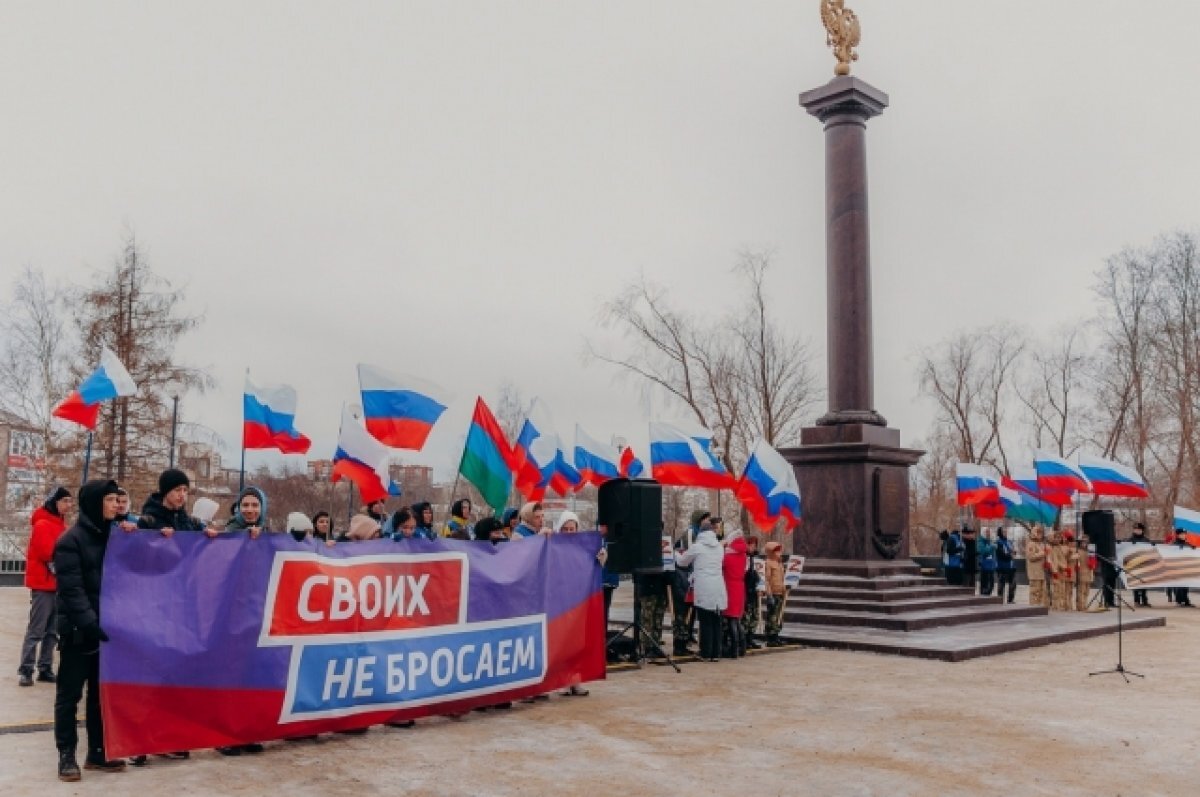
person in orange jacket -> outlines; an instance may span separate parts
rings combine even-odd
[[[29,619],[23,644],[19,672],[19,685],[26,687],[33,686],[35,661],[38,681],[53,684],[56,680],[53,666],[54,651],[57,646],[56,579],[53,564],[54,545],[66,529],[66,517],[73,505],[73,499],[65,487],[57,486],[42,505],[31,515],[31,535],[26,556],[25,585],[31,592]]]

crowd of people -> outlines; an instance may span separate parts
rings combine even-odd
[[[1075,534],[1071,529],[1046,531],[1042,525],[1035,525],[1029,530],[1024,547],[1025,571],[1029,585],[1029,604],[1057,611],[1088,611],[1099,564],[1086,536]],[[1014,603],[1016,587],[1016,552],[1003,527],[996,528],[994,538],[991,530],[984,528],[978,533],[967,524],[960,529],[940,532],[942,558],[946,581],[950,585],[976,588],[977,577],[979,594],[983,596],[997,595],[1009,603]],[[1188,587],[1166,589],[1167,601],[1191,608]],[[1145,524],[1136,522],[1129,542],[1149,544]],[[1164,543],[1191,547],[1188,536],[1177,530]],[[1148,590],[1133,588],[1135,606],[1149,607]]]
[[[25,579],[31,593],[30,613],[19,669],[19,685],[30,688],[37,682],[56,684],[54,735],[59,754],[58,775],[64,781],[80,780],[76,710],[86,691],[85,718],[87,749],[82,769],[112,772],[124,770],[128,762],[106,758],[99,698],[99,665],[102,643],[109,640],[100,618],[100,594],[105,551],[111,534],[117,531],[155,530],[164,535],[194,531],[213,537],[225,531],[246,531],[252,539],[266,532],[289,533],[298,541],[313,538],[329,546],[385,538],[394,540],[448,538],[498,545],[542,534],[581,532],[580,518],[569,510],[560,514],[551,528],[541,505],[533,501],[472,523],[472,503],[466,498],[454,502],[449,520],[436,529],[433,506],[423,501],[388,511],[383,499],[367,504],[339,533],[329,512],[289,512],[282,528],[270,525],[268,496],[254,485],[241,490],[224,520],[198,518],[188,507],[191,484],[186,472],[170,468],[159,475],[158,490],[145,500],[140,513],[132,513],[129,494],[113,480],[92,480],[80,487],[74,523],[68,521],[77,504],[67,489],[58,486],[32,515]],[[603,574],[605,621],[619,578],[605,569],[606,551],[602,548],[596,557]],[[232,756],[263,751],[261,743],[216,748],[221,754]],[[586,696],[589,690],[576,683],[561,693],[568,696]],[[190,756],[186,750],[164,755],[179,760]],[[147,756],[138,756],[129,763],[145,765]],[[54,669],[54,650],[59,650],[58,670]],[[512,703],[500,703],[488,708],[510,708]],[[549,699],[540,694],[528,702]],[[407,728],[413,721],[395,723]]]
[[[671,612],[672,653],[677,656],[696,654],[701,661],[714,662],[722,658],[739,658],[752,648],[780,646],[786,596],[781,543],[767,542],[764,556],[758,555],[759,538],[745,536],[737,528],[726,532],[723,520],[704,510],[693,511],[687,532],[676,544],[672,559],[663,571],[636,575],[640,627],[653,643],[651,653],[662,652],[665,614]],[[765,642],[758,642],[759,622],[765,614]]]

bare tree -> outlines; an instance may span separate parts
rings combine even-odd
[[[131,232],[113,268],[77,296],[77,321],[83,344],[77,374],[82,374],[98,361],[101,346],[109,346],[129,371],[140,392],[138,396],[115,399],[102,405],[96,436],[97,469],[122,481],[146,474],[133,472],[134,464],[148,472],[167,459],[171,419],[171,396],[206,390],[212,381],[204,371],[176,363],[174,352],[178,339],[198,326],[200,318],[179,313],[183,293],[153,273]]]
[[[74,387],[70,365],[75,356],[75,342],[67,328],[63,289],[48,284],[42,271],[27,267],[14,283],[12,299],[0,316],[0,405],[29,422],[40,431],[47,457],[47,478],[55,482],[60,475],[53,471],[64,445],[64,433],[53,420],[51,411]]]
[[[957,334],[921,354],[919,377],[921,391],[937,404],[937,421],[953,431],[957,456],[960,461],[989,464],[1003,471],[1008,471],[1007,453],[1004,445],[1007,413],[1012,401],[1013,377],[1025,351],[1023,333],[1009,325],[1002,324]]]
[[[514,442],[531,407],[532,400],[526,400],[519,387],[510,381],[506,380],[500,384],[499,397],[495,410],[495,416],[510,443]]]
[[[1080,325],[1072,325],[1056,330],[1048,343],[1035,347],[1030,356],[1032,363],[1025,379],[1019,381],[1017,392],[1025,408],[1035,448],[1051,450],[1063,456],[1071,456],[1082,443],[1082,429],[1086,420],[1081,395],[1086,387],[1086,350]]]
[[[1178,441],[1175,456],[1167,465],[1167,487],[1164,508],[1184,499],[1190,502],[1200,496],[1200,460],[1197,448],[1197,403],[1200,399],[1200,259],[1196,237],[1183,233],[1177,233],[1157,241],[1155,250],[1160,278],[1156,283],[1152,306],[1155,319],[1154,347],[1160,364],[1162,399],[1172,412],[1173,429]]]
[[[911,545],[914,552],[932,554],[940,550],[939,531],[955,525],[959,514],[954,486],[955,466],[958,456],[958,441],[952,429],[945,425],[936,425],[927,439],[917,445],[927,452],[910,471],[910,525]]]
[[[1141,475],[1150,476],[1151,442],[1158,415],[1159,405],[1154,394],[1154,319],[1151,305],[1157,278],[1156,259],[1143,252],[1128,248],[1108,259],[1100,272],[1094,290],[1100,303],[1099,325],[1102,341],[1092,378],[1097,413],[1094,440],[1106,456],[1114,457],[1124,453]]]
[[[739,387],[744,408],[745,432],[740,453],[744,455],[759,437],[776,446],[788,446],[798,444],[803,421],[814,409],[820,397],[810,347],[800,336],[786,333],[770,313],[767,300],[766,274],[772,262],[769,254],[744,251],[735,270],[747,280],[748,298],[732,329],[740,342],[739,351],[741,362]]]
[[[697,422],[714,433],[725,467],[735,473],[759,435],[778,446],[795,443],[806,413],[813,409],[818,397],[810,347],[797,336],[785,333],[770,310],[766,278],[772,260],[768,253],[742,252],[734,271],[744,281],[745,301],[719,319],[686,313],[672,306],[664,289],[640,278],[604,307],[605,321],[623,332],[631,347],[621,355],[601,352],[589,344],[589,356],[612,365],[649,388],[665,394],[673,404],[687,410]]]

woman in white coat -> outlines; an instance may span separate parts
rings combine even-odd
[[[717,661],[720,654],[721,640],[721,613],[727,608],[727,595],[722,570],[724,550],[713,529],[710,520],[704,519],[695,540],[687,550],[675,554],[677,564],[684,567],[693,565],[692,585],[694,605],[698,614],[700,635],[699,658],[704,661]]]

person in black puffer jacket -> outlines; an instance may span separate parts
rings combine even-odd
[[[54,563],[57,576],[57,607],[61,657],[55,704],[55,740],[59,755],[59,779],[66,781],[79,781],[80,772],[76,759],[77,734],[76,711],[86,683],[87,687],[86,710],[87,753],[84,765],[86,769],[113,772],[125,769],[125,761],[107,761],[104,751],[104,737],[99,694],[99,669],[100,643],[109,640],[100,623],[100,595],[104,557],[112,524],[118,512],[118,484],[111,480],[92,480],[81,486],[78,501],[79,513],[76,523],[58,539],[54,552]]]
[[[191,483],[186,473],[177,469],[167,469],[161,473],[158,480],[159,492],[150,495],[143,506],[138,522],[138,528],[160,530],[167,534],[176,531],[204,531],[204,524],[187,513],[187,501]]]

